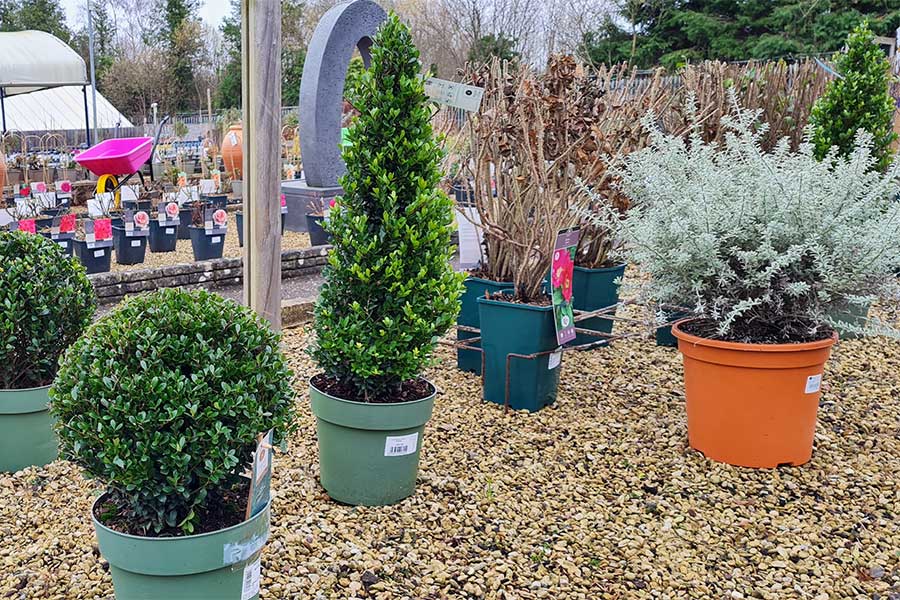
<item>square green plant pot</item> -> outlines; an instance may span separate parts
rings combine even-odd
[[[459,300],[461,306],[456,324],[476,328],[480,327],[479,311],[476,299],[485,297],[486,293],[491,294],[510,288],[513,284],[509,282],[497,282],[476,277],[469,277],[464,281],[465,289]],[[481,376],[482,362],[482,353],[475,350],[457,349],[457,365],[460,370],[473,373]],[[478,334],[457,330],[457,340],[464,340],[479,336]],[[481,347],[480,342],[475,342],[472,347]]]
[[[259,598],[260,558],[263,547],[269,537],[270,521],[270,504],[250,519],[229,528],[203,534],[180,537],[143,537],[121,533],[105,526],[97,520],[93,508],[91,513],[100,551],[109,564],[116,600],[158,600],[166,598],[189,598],[193,600],[251,600]],[[102,495],[96,503],[105,500]]]
[[[30,466],[42,466],[54,461],[58,455],[58,440],[53,428],[54,420],[48,411],[50,386],[16,390],[0,390],[0,472],[15,472]]]
[[[573,307],[577,310],[588,312],[615,305],[619,302],[619,281],[624,275],[626,265],[623,264],[607,268],[591,269],[575,266],[573,276]],[[614,320],[601,317],[593,317],[576,323],[578,328],[609,334],[613,331]],[[582,334],[578,334],[573,344],[581,345],[599,341],[605,338]]]
[[[485,359],[483,398],[489,402],[504,405],[506,400],[507,358],[510,353],[526,355],[551,351],[558,347],[552,306],[534,306],[487,299],[482,297],[477,299]],[[526,359],[513,357],[509,359],[509,406],[515,410],[537,411],[556,401],[562,355],[545,354],[533,359]]]
[[[414,493],[425,426],[432,415],[436,391],[432,384],[430,396],[417,401],[398,403],[364,403],[340,399],[318,390],[310,379],[309,387],[312,411],[316,418],[321,484],[332,499],[349,505],[378,506],[394,504]]]

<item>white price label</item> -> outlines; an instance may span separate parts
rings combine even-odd
[[[139,240],[132,240],[131,243],[131,247],[140,247],[141,245],[141,241]]]
[[[103,249],[99,250],[95,250],[93,254],[95,258],[100,258],[104,256],[105,254],[105,250],[101,250]]]
[[[819,375],[809,376],[806,381],[805,394],[811,394],[815,393],[820,392],[823,375],[821,374],[817,374]]]
[[[165,231],[165,235],[172,235],[175,233],[175,229],[173,228],[166,228]]]
[[[384,456],[404,456],[415,453],[417,449],[418,437],[418,432],[404,436],[388,436],[385,443]]]
[[[68,246],[67,242],[63,241],[59,242],[57,242],[59,246],[64,247],[62,248],[67,248]]]
[[[561,363],[562,351],[558,350],[549,356],[548,366],[548,370],[552,370],[558,367]]]
[[[480,108],[485,88],[470,86],[455,82],[436,78],[430,78],[425,81],[425,94],[435,102],[471,112],[477,112]]]
[[[222,238],[220,236],[216,236],[211,238],[211,244],[217,244],[221,243]]]
[[[241,600],[250,600],[260,593],[261,559],[258,557],[255,561],[249,564],[244,568],[242,585]]]

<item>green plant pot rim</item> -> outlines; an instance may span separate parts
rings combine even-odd
[[[347,400],[330,395],[318,389],[311,381],[316,376],[309,378],[310,397],[313,414],[318,418],[334,424],[355,429],[382,431],[393,431],[418,427],[424,424],[430,419],[437,390],[430,381],[420,378],[430,386],[431,392],[427,397],[414,401],[398,403],[369,403]]]
[[[619,263],[611,267],[598,268],[594,269],[586,267],[576,266],[573,268],[577,271],[585,272],[590,273],[605,273],[618,271],[623,270],[627,267],[627,263]]]
[[[510,302],[479,297],[476,302],[479,304],[487,304],[500,305],[516,309],[543,312],[553,311],[553,305],[540,306]],[[500,291],[501,293],[508,292],[514,292],[514,289],[505,289]]]
[[[254,517],[227,528],[201,534],[175,537],[151,537],[137,536],[117,531],[106,526],[96,519],[95,507],[106,499],[108,493],[103,493],[92,505],[90,515],[95,528],[101,552],[109,563],[121,569],[134,573],[157,576],[171,576],[190,575],[213,571],[244,562],[259,552],[269,539],[271,501]],[[216,537],[220,538],[223,549],[221,553],[204,552]],[[176,553],[185,558],[175,567],[171,567],[172,560],[165,560]]]
[[[466,279],[467,280],[476,282],[480,282],[497,286],[512,286],[514,282],[502,281],[497,281],[484,278],[467,274]]]
[[[46,392],[52,386],[50,385],[31,388],[15,389],[0,389],[0,415],[8,415],[25,414],[41,412],[48,410],[47,394],[41,392]]]

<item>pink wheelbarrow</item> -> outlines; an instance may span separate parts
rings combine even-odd
[[[115,206],[119,208],[119,189],[137,173],[143,187],[147,188],[141,168],[153,155],[156,143],[163,126],[170,117],[166,116],[160,124],[156,139],[149,137],[113,138],[105,140],[97,144],[75,156],[75,161],[98,177],[96,193],[111,192],[115,193]],[[151,182],[153,177],[151,164]]]

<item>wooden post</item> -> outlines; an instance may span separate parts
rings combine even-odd
[[[243,207],[244,221],[243,294],[245,304],[269,321],[277,332],[281,327],[281,310],[280,157],[281,94],[281,2],[269,0],[242,0],[242,96],[243,118]]]

